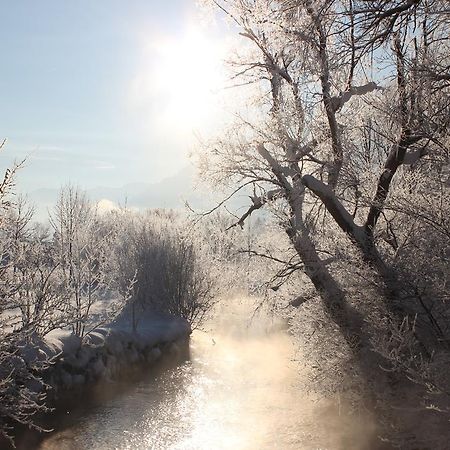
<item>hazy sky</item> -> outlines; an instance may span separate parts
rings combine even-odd
[[[206,107],[212,103],[207,91],[193,94],[201,88],[211,90],[218,79],[219,46],[213,43],[221,41],[221,31],[216,27],[207,28],[198,26],[198,13],[194,0],[82,0],[72,1],[50,0],[22,0],[1,3],[0,50],[2,66],[0,73],[0,137],[8,137],[8,144],[0,156],[0,168],[4,169],[11,160],[31,154],[19,180],[22,189],[31,190],[41,187],[56,187],[69,181],[88,187],[99,185],[119,186],[132,181],[157,181],[174,173],[187,163],[186,155],[192,143],[192,129],[201,129],[211,117]]]

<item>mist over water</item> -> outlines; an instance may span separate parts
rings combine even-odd
[[[217,312],[216,317],[208,326],[208,331],[195,331],[192,337],[190,359],[175,367],[170,367],[158,375],[150,375],[132,387],[95,405],[86,406],[71,419],[68,427],[51,435],[41,444],[40,449],[209,449],[369,449],[374,430],[367,418],[347,415],[343,407],[305,391],[306,369],[291,337],[286,333],[284,323],[264,313],[256,314],[251,321],[253,303],[246,299],[225,302]]]

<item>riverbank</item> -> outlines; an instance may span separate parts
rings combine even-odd
[[[61,422],[59,416],[70,413],[72,409],[83,407],[85,402],[97,392],[113,390],[121,383],[139,379],[140,375],[154,366],[161,365],[162,360],[182,360],[188,353],[191,330],[189,323],[185,319],[158,315],[147,315],[135,331],[123,317],[107,326],[99,328],[82,338],[67,330],[55,330],[43,340],[23,350],[27,360],[52,358],[53,363],[42,375],[42,382],[29,387],[37,392],[47,392],[46,404],[54,411],[36,418],[36,424],[45,429],[53,429],[53,423]],[[15,431],[17,448],[28,449],[36,448],[46,433],[42,433],[19,426]],[[0,449],[12,448],[7,441],[0,441]]]
[[[203,327],[207,332],[197,330],[192,335],[190,345],[190,358],[178,364],[164,365],[160,371],[152,371],[121,388],[116,385],[113,395],[103,390],[95,393],[89,403],[83,403],[83,408],[59,418],[65,422],[54,427],[58,430],[46,437],[37,450],[107,450],[112,449],[145,450],[149,449],[168,450],[180,449],[189,450],[271,450],[277,448],[285,450],[315,450],[319,448],[342,450],[372,450],[375,432],[372,423],[362,415],[351,415],[343,405],[336,406],[329,400],[321,398],[303,388],[308,375],[294,341],[285,328],[283,322],[261,312],[250,321],[253,303],[246,299],[232,299],[217,308],[217,314]]]
[[[155,317],[148,320],[134,332],[128,327],[115,323],[108,327],[99,328],[82,339],[67,332],[61,332],[56,336],[50,336],[49,344],[52,352],[60,352],[56,356],[56,362],[49,370],[45,377],[45,381],[51,386],[53,395],[61,391],[77,390],[93,383],[104,382],[119,380],[133,370],[142,366],[150,365],[159,359],[164,351],[170,351],[175,352],[180,351],[176,343],[188,340],[191,330],[189,324],[183,319],[168,317]]]

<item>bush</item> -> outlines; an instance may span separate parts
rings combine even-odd
[[[214,285],[206,253],[193,234],[188,232],[187,222],[174,213],[156,210],[142,215],[125,214],[122,219],[121,235],[117,241],[116,256],[117,277],[119,290],[125,292],[132,281],[132,295],[133,312],[140,308],[185,318],[194,327],[198,326],[213,304]]]

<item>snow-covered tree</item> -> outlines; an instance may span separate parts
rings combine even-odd
[[[434,227],[435,243],[448,256],[449,237],[436,229],[445,225],[443,199],[448,198],[448,129],[450,113],[449,76],[450,44],[446,1],[432,0],[361,1],[289,0],[226,0],[209,2],[228,18],[241,37],[241,45],[229,62],[237,88],[251,91],[250,101],[238,109],[236,121],[216,140],[207,144],[200,161],[204,176],[235,189],[251,188],[253,192],[249,208],[235,223],[242,226],[257,209],[270,210],[286,234],[298,258],[297,268],[305,274],[318,294],[327,317],[339,331],[363,374],[370,379],[377,377],[379,361],[373,356],[374,337],[384,336],[375,347],[396,369],[423,374],[422,385],[432,384],[422,363],[415,366],[415,361],[432,360],[434,354],[448,351],[448,335],[443,336],[441,323],[448,317],[448,303],[441,308],[439,320],[433,313],[428,296],[414,294],[413,247],[419,245],[424,259],[427,230]],[[342,268],[349,261],[355,277],[364,270],[380,289],[376,298],[361,304],[347,294]],[[426,286],[437,285],[441,291],[449,284],[444,257],[440,257],[438,277]],[[423,198],[419,209],[411,210],[419,196]],[[406,347],[399,337],[411,336]]]
[[[108,268],[110,254],[115,235],[115,229],[104,221],[99,215],[96,208],[81,190],[69,186],[62,189],[54,211],[51,217],[51,222],[54,232],[54,255],[56,266],[64,286],[64,294],[66,301],[66,310],[70,314],[72,326],[75,334],[82,336],[97,324],[88,324],[94,306],[102,301],[109,292],[111,280]],[[122,309],[123,302],[119,301],[110,303],[107,309],[108,320]]]
[[[119,290],[127,292],[131,283],[130,299],[134,325],[138,325],[138,318],[140,311],[145,310],[166,313],[187,319],[193,327],[198,326],[213,304],[214,286],[210,262],[201,242],[189,229],[188,221],[173,211],[155,210],[140,214],[123,212],[119,234],[115,248],[116,273],[116,281],[119,285]]]
[[[21,203],[14,213],[15,205],[13,194],[14,190],[14,177],[21,165],[17,164],[11,169],[7,169],[0,186],[0,233],[1,237],[0,250],[0,439],[6,438],[12,442],[12,435],[13,427],[19,423],[30,427],[39,428],[34,422],[34,418],[38,412],[46,411],[44,385],[41,378],[42,371],[46,369],[50,362],[46,354],[41,354],[39,358],[28,358],[24,351],[26,349],[32,353],[35,348],[34,335],[35,326],[31,322],[24,319],[23,311],[18,311],[17,304],[19,292],[23,288],[17,272],[22,253],[20,238],[24,226],[28,223],[19,212]],[[16,231],[11,235],[11,230]],[[26,303],[21,301],[21,306]]]

